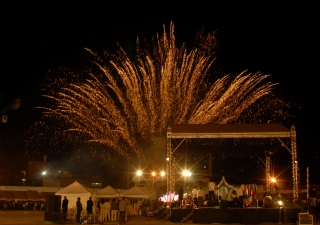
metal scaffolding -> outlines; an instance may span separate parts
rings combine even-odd
[[[296,132],[295,128],[293,125],[290,130],[279,124],[182,124],[180,125],[172,125],[167,127],[167,164],[166,168],[167,176],[167,192],[171,192],[175,190],[175,182],[176,168],[174,154],[172,143],[172,138],[178,138],[182,139],[189,138],[237,138],[235,139],[244,138],[275,138],[279,140],[283,147],[284,147],[291,153],[292,157],[293,195],[294,201],[298,199],[298,162],[297,155]],[[267,191],[271,194],[271,175],[270,177],[271,166],[270,157],[266,155],[266,171]],[[281,138],[291,138],[291,149],[285,145]]]
[[[270,167],[271,167],[270,164],[271,166],[270,156],[266,156],[266,160],[265,164],[266,168],[266,189],[267,193],[271,193],[271,186],[270,188],[271,182]]]
[[[293,184],[293,199],[296,200],[298,199],[298,164],[297,153],[296,136],[296,131],[294,126],[292,126],[290,131],[291,135],[291,145],[292,153],[291,151],[292,159],[292,166]]]
[[[171,193],[175,188],[175,168],[173,155],[172,151],[171,138],[171,129],[169,126],[167,129],[167,150],[166,167],[167,185],[167,193]]]

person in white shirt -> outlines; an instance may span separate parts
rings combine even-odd
[[[197,193],[198,191],[197,186],[195,186],[191,193],[192,194],[192,198],[193,198],[197,197]]]
[[[106,213],[105,217],[105,221],[111,221],[111,214],[110,216],[111,208],[111,202],[110,204],[109,199],[106,199],[105,204],[104,202],[105,207],[105,211]]]
[[[205,195],[203,189],[202,191],[202,187],[201,186],[197,193],[198,203],[199,201],[199,207],[202,207],[204,202],[204,199]]]
[[[100,205],[100,215],[99,219],[101,224],[103,224],[106,218],[107,212],[107,205],[104,199],[102,199]]]

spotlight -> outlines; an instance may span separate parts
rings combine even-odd
[[[188,177],[192,176],[191,175],[191,172],[186,170],[183,171],[183,176]]]
[[[156,174],[156,172],[152,172],[152,173],[153,178]]]

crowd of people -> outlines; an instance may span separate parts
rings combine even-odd
[[[142,199],[118,198],[109,199],[105,198],[98,199],[95,205],[91,197],[87,200],[85,205],[82,204],[80,196],[78,198],[76,204],[76,219],[77,223],[82,223],[86,220],[92,220],[95,216],[101,225],[105,222],[119,222],[119,224],[124,224],[131,216],[140,214],[147,216],[148,211],[154,211],[159,206],[155,202],[148,199]],[[65,195],[61,205],[64,216],[67,221],[68,205],[69,201]]]
[[[182,186],[178,189],[178,193],[179,199],[178,207],[182,208],[187,207],[191,207],[192,204],[197,207],[201,207],[204,206],[205,202],[205,201],[210,202],[216,201],[215,200],[214,186],[215,184],[212,179],[211,179],[208,185],[209,190],[209,194],[208,199],[206,199],[204,191],[203,192],[202,187],[199,187],[199,189],[196,185],[189,194],[188,192],[186,197],[186,192],[185,194]]]
[[[45,210],[45,202],[43,201],[13,201],[7,202],[9,201],[2,201],[4,202],[0,202],[0,210],[37,210]]]

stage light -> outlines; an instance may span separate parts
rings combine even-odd
[[[279,207],[280,206],[284,205],[283,204],[283,203],[280,199],[278,202]]]
[[[43,170],[42,175],[46,175],[46,171],[44,171]]]
[[[164,171],[160,171],[162,172],[160,173],[163,178],[165,176],[165,172]]]
[[[169,157],[168,158],[167,156],[166,161],[169,161]]]
[[[156,174],[156,172],[152,172],[151,175],[154,177]]]
[[[183,176],[188,177],[192,176],[191,175],[191,172],[186,170],[183,171]]]
[[[143,173],[139,170],[138,172],[137,170],[137,176],[141,176],[142,174]]]
[[[276,182],[276,179],[275,178],[271,178],[271,182],[274,183]]]

